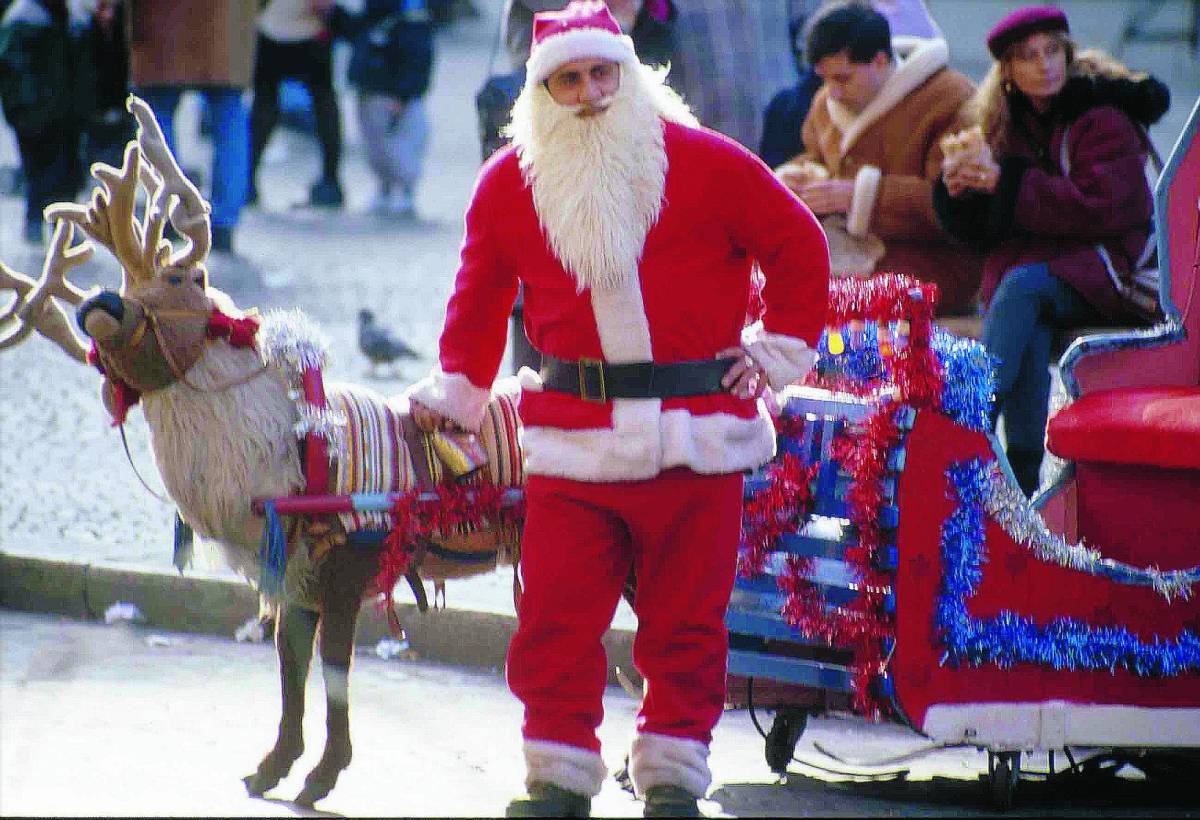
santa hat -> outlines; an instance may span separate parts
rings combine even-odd
[[[987,46],[994,58],[1000,60],[1008,48],[1031,34],[1057,31],[1069,34],[1069,25],[1064,12],[1055,6],[1046,5],[1021,8],[1009,14],[996,24],[986,37]]]
[[[531,52],[527,64],[527,83],[541,83],[564,64],[586,58],[611,60],[617,62],[637,61],[632,39],[623,33],[603,0],[574,0],[562,11],[541,12],[534,15]]]

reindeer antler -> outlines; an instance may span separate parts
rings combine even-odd
[[[81,362],[85,362],[87,349],[72,329],[70,320],[61,305],[50,298],[54,297],[76,307],[86,297],[85,293],[67,281],[66,275],[69,270],[88,260],[95,251],[88,242],[72,247],[74,228],[71,223],[61,221],[57,223],[41,276],[36,281],[15,271],[0,263],[0,290],[13,290],[17,298],[10,310],[0,319],[0,350],[20,344],[35,329],[57,344],[69,355]]]
[[[169,261],[174,265],[187,266],[203,262],[211,248],[210,206],[196,187],[183,173],[171,152],[151,108],[140,98],[130,94],[127,100],[127,107],[139,124],[137,138],[147,167],[146,171],[158,184],[152,188],[148,183],[147,188],[156,192],[151,207],[147,208],[145,231],[147,249],[157,253],[162,224],[158,215],[162,197],[175,197],[174,204],[170,209],[170,221],[178,232],[190,240],[190,246]],[[157,239],[152,233],[157,228]]]
[[[56,204],[46,210],[47,219],[72,222],[115,255],[132,284],[149,281],[167,264],[184,267],[204,262],[211,246],[210,206],[178,166],[150,107],[138,97],[130,95],[126,104],[138,123],[137,140],[127,146],[120,169],[101,163],[94,164],[90,172],[100,183],[88,205]],[[181,235],[191,240],[187,248],[173,256],[171,244],[163,239],[163,230],[168,218]],[[138,220],[135,213],[138,184],[145,186],[149,195],[142,221]]]
[[[75,225],[112,252],[119,262],[131,283],[147,282],[155,276],[155,256],[144,247],[142,226],[136,220],[134,214],[141,162],[141,148],[132,141],[126,148],[121,169],[102,163],[92,165],[91,173],[100,183],[100,187],[94,190],[90,204],[58,203],[46,208],[46,218]]]

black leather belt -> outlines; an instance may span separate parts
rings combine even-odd
[[[737,359],[727,358],[690,361],[662,364],[647,362],[614,364],[588,359],[567,361],[543,354],[540,374],[546,389],[578,395],[583,400],[602,403],[617,398],[670,398],[705,395],[726,392],[720,381]]]

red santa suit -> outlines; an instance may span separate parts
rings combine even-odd
[[[630,762],[638,792],[657,784],[679,785],[702,797],[709,783],[708,744],[724,703],[727,641],[723,620],[734,576],[741,515],[742,472],[759,466],[774,455],[775,429],[761,402],[724,392],[688,397],[598,400],[544,388],[537,374],[523,369],[520,411],[528,484],[522,566],[525,588],[507,664],[510,687],[526,706],[524,732],[529,781],[545,781],[588,796],[596,794],[606,773],[596,735],[607,672],[601,637],[611,621],[630,566],[637,574],[635,662],[648,683]],[[742,344],[778,388],[805,374],[825,318],[829,264],[825,235],[813,215],[758,159],[738,144],[681,116],[652,117],[659,171],[647,181],[654,207],[647,225],[600,226],[604,248],[632,244],[631,275],[583,289],[570,263],[591,246],[572,246],[572,226],[550,225],[533,184],[538,171],[521,144],[497,152],[482,168],[468,211],[461,260],[440,343],[438,368],[410,391],[411,397],[473,430],[479,426],[505,348],[506,324],[519,282],[524,286],[524,327],[535,349],[562,360],[671,363],[713,359],[718,351]],[[764,318],[752,328],[743,328],[754,260],[765,272]],[[623,71],[643,70],[625,59]]]

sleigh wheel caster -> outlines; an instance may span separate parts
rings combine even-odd
[[[771,771],[780,775],[785,774],[794,754],[795,748],[807,725],[807,712],[801,709],[791,708],[780,708],[776,713],[772,726],[767,734],[765,742],[765,757]]]
[[[998,810],[1007,811],[1012,807],[1020,769],[1020,752],[989,752],[988,791],[991,804]]]

